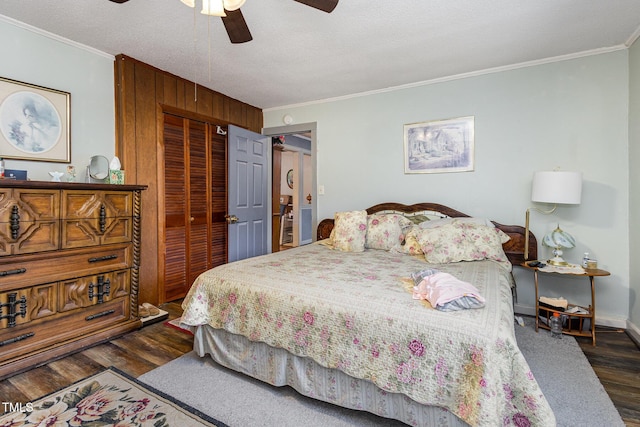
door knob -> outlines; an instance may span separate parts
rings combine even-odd
[[[233,215],[227,215],[229,214],[225,215],[225,218],[228,224],[233,224],[238,222],[239,220],[239,218],[237,216]]]

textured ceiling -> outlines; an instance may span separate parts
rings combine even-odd
[[[290,0],[247,0],[242,11],[255,40],[245,44],[230,44],[220,19],[196,13],[178,0],[132,0],[120,5],[107,0],[1,0],[0,14],[113,55],[122,53],[260,108],[283,106],[383,89],[561,56],[626,47],[636,39],[640,26],[640,0],[341,0],[333,13],[327,14]]]

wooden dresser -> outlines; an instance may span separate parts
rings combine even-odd
[[[4,378],[142,326],[137,314],[140,253],[141,193],[147,186],[1,180],[0,185],[0,378]]]

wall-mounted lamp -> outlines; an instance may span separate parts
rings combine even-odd
[[[575,205],[581,203],[582,178],[582,172],[552,171],[543,171],[534,173],[532,185],[532,193],[531,198],[532,202],[547,203],[555,205],[551,209],[546,211],[535,207],[528,208],[526,212],[525,229],[525,247],[524,258],[527,262],[529,253],[529,224],[530,210],[532,209],[544,214],[552,214],[556,209],[558,204],[564,204]],[[555,248],[554,253],[554,258],[548,261],[550,264],[561,265],[567,265],[561,257],[561,247],[569,248],[557,243],[574,241],[573,247],[575,246],[575,242],[572,237],[558,227],[559,233],[555,230],[547,235],[543,240],[544,244]],[[554,264],[557,262],[565,264]],[[558,255],[555,251],[559,251]]]

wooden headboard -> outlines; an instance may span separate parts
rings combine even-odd
[[[366,209],[367,213],[371,214],[384,211],[396,211],[409,214],[423,211],[440,213],[444,217],[469,217],[471,216],[454,209],[443,205],[432,203],[420,203],[411,205],[407,205],[391,202],[376,205]],[[492,221],[495,226],[500,229],[510,237],[510,240],[503,244],[504,251],[512,265],[520,265],[524,260],[525,234],[525,228],[521,226],[509,225],[502,224]],[[329,237],[335,221],[331,218],[322,220],[319,224],[317,230],[317,240],[322,240]],[[529,230],[529,259],[533,260],[537,259],[537,241],[534,235]]]

